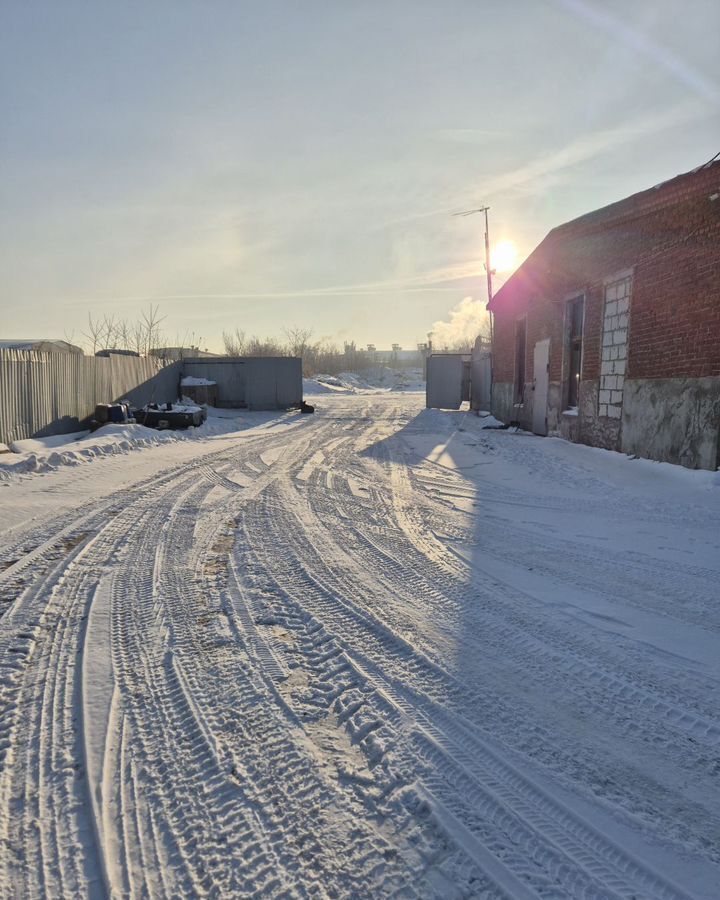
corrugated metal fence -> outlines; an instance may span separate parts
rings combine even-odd
[[[302,359],[298,357],[218,357],[214,358],[187,358],[183,361],[184,375],[206,378],[216,382],[218,389],[218,406],[228,408],[246,407],[252,410],[280,409],[299,406],[303,398]]]
[[[138,406],[151,401],[160,402],[177,399],[181,367],[179,362],[164,366],[157,359],[115,355],[105,358],[62,353],[39,353],[7,349],[0,351],[0,442],[5,443],[24,438],[66,433],[79,429],[91,416],[96,404],[126,398]]]

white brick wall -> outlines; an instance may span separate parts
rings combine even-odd
[[[632,280],[630,275],[605,285],[605,292],[601,368],[598,403],[598,416],[619,419],[622,413],[623,390],[627,356],[630,295]]]

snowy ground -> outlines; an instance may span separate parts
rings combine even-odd
[[[38,470],[10,473],[0,485],[0,881],[3,897],[212,896],[615,898],[720,897],[720,482],[716,473],[696,473],[524,434],[486,430],[474,415],[425,411],[421,394],[357,394],[318,396],[315,416],[244,414],[243,431],[214,431]]]
[[[413,392],[426,391],[421,369],[415,368],[396,369],[379,366],[360,373],[344,372],[334,376],[319,374],[312,378],[303,378],[304,395],[335,393],[375,393],[379,391],[408,391]]]

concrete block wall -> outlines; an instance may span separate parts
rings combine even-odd
[[[682,464],[690,468],[714,469],[720,464],[720,377],[705,378],[643,379],[630,379],[626,381],[622,426],[622,451],[642,457]]]
[[[513,409],[513,384],[507,381],[503,382],[493,380],[491,393],[492,403],[491,403],[493,414],[499,419],[504,422],[509,422],[514,420]]]
[[[605,285],[605,297],[597,415],[614,419],[622,419],[623,390],[627,360],[632,275],[628,275]]]

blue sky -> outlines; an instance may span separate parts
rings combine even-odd
[[[89,312],[135,319],[148,302],[158,302],[169,338],[191,334],[219,350],[222,331],[239,327],[249,333],[279,334],[284,325],[303,324],[320,336],[410,347],[465,297],[484,298],[481,217],[453,218],[451,212],[488,203],[493,241],[510,240],[526,255],[552,226],[694,167],[720,151],[720,5],[714,0],[627,2],[579,0],[320,2],[145,0],[141,2],[0,0],[0,337],[80,337]]]

